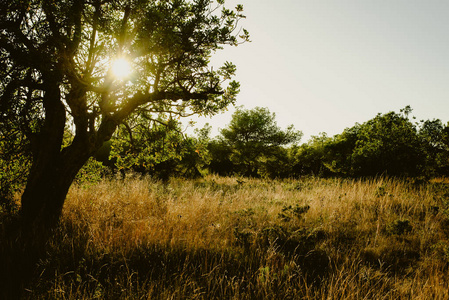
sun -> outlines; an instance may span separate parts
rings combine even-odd
[[[132,70],[130,62],[127,59],[123,58],[118,58],[113,61],[112,66],[112,72],[115,77],[119,79],[123,79],[127,77],[131,74]]]

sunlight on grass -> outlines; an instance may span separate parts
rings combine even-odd
[[[129,299],[172,299],[186,298],[209,299],[262,299],[266,298],[325,299],[425,299],[449,297],[446,269],[449,262],[448,217],[445,212],[448,204],[444,197],[449,189],[440,183],[418,186],[396,180],[381,179],[369,181],[334,179],[309,179],[279,181],[247,179],[242,182],[235,179],[210,176],[200,180],[173,179],[166,184],[147,178],[129,178],[122,180],[105,180],[95,185],[85,186],[76,185],[71,188],[64,211],[61,229],[48,246],[48,259],[41,262],[39,279],[32,294],[33,299],[57,298],[70,299],[112,298]]]

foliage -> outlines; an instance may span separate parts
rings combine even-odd
[[[208,166],[210,171],[222,175],[238,174],[248,176],[260,176],[274,178],[298,177],[303,175],[357,177],[382,175],[429,178],[429,177],[449,175],[449,125],[444,126],[440,120],[430,120],[413,123],[409,116],[412,110],[407,106],[398,113],[392,112],[380,114],[364,123],[346,129],[340,134],[330,137],[325,133],[311,137],[309,141],[301,145],[294,144],[287,147],[279,145],[275,138],[295,132],[289,128],[285,133],[275,126],[274,117],[267,109],[244,110],[241,106],[236,112],[227,128],[223,129],[219,138],[209,142],[210,162]],[[279,135],[269,133],[278,131]]]
[[[428,176],[435,176],[439,174],[449,174],[449,127],[442,124],[441,120],[435,119],[433,120],[421,121],[420,127],[418,132],[419,136],[422,141],[422,150],[425,156],[425,166],[424,173]]]
[[[444,128],[439,120],[422,122],[421,126],[408,119],[411,112],[411,107],[406,107],[399,113],[391,112],[384,114],[379,114],[374,118],[362,124],[357,124],[350,128],[345,129],[342,133],[330,138],[324,135],[312,137],[308,143],[292,149],[295,151],[294,174],[312,174],[324,176],[328,175],[349,176],[374,176],[378,175],[403,176],[424,176],[443,174],[448,162],[448,149],[444,140]]]
[[[109,168],[103,165],[103,163],[97,160],[92,157],[88,161],[78,173],[75,179],[76,184],[82,184],[87,186],[95,184],[101,181],[107,177],[111,173]]]
[[[318,176],[325,176],[329,174],[329,172],[325,164],[326,164],[328,157],[328,144],[331,139],[324,132],[320,135],[316,136],[312,136],[308,142],[298,147],[292,147],[292,155],[294,158],[293,167],[293,175],[298,176],[310,174]]]
[[[29,172],[29,168],[31,164],[30,145],[25,139],[19,128],[14,124],[9,122],[5,119],[3,124],[0,128],[0,209],[0,213],[13,213],[17,211],[18,206],[14,199],[15,193],[21,190],[27,178]]]
[[[357,142],[359,138],[360,124],[356,124],[356,125],[350,128],[346,128],[342,133],[335,136],[329,141],[326,148],[327,148],[328,153],[326,161],[326,167],[334,174],[342,176],[352,176],[356,175],[353,171],[353,153]]]
[[[290,156],[289,149],[282,147],[276,147],[271,149],[269,153],[263,155],[259,160],[259,164],[257,174],[264,178],[269,178],[273,179],[278,178],[287,178],[292,176],[292,157]]]
[[[208,129],[198,130],[199,136],[198,138],[184,136],[180,122],[171,118],[155,120],[148,118],[144,113],[134,118],[132,126],[130,122],[125,126],[121,126],[112,140],[110,154],[110,158],[107,164],[124,172],[130,170],[144,174],[149,174],[166,180],[171,176],[176,176],[195,177],[200,176],[204,164],[207,163],[207,155]]]
[[[421,151],[421,142],[418,136],[416,127],[408,118],[406,114],[400,114],[392,112],[383,115],[379,114],[374,118],[362,124],[358,130],[357,140],[351,157],[352,163],[352,173],[355,175],[365,175],[388,174],[393,176],[398,175],[406,175],[411,176],[419,174],[423,164],[423,154]]]
[[[412,109],[406,108],[397,113],[379,114],[373,119],[346,129],[340,134],[330,137],[325,133],[311,137],[309,141],[301,145],[280,146],[275,143],[270,144],[266,141],[276,141],[267,134],[256,141],[258,126],[268,120],[274,123],[274,114],[270,114],[266,108],[259,111],[244,110],[241,106],[237,112],[244,116],[241,123],[234,121],[233,126],[239,125],[241,130],[238,134],[231,135],[231,124],[222,131],[228,135],[213,139],[209,137],[211,129],[210,124],[196,131],[197,137],[184,136],[181,132],[181,124],[176,120],[166,117],[157,121],[142,116],[135,116],[138,120],[122,126],[114,139],[113,161],[122,169],[129,169],[165,178],[173,176],[195,177],[210,172],[225,176],[237,174],[275,178],[297,177],[305,175],[327,176],[373,176],[383,174],[422,177],[443,175],[449,172],[448,129],[440,120],[430,120],[413,123],[407,118]],[[250,113],[266,115],[258,119],[250,121]],[[251,133],[252,138],[245,144],[244,133]],[[248,172],[247,166],[252,167],[252,172]],[[251,160],[251,155],[257,155]],[[112,161],[102,161],[108,164]]]
[[[221,130],[222,140],[233,150],[230,158],[236,167],[238,172],[247,176],[255,176],[261,164],[261,158],[269,159],[277,152],[281,146],[297,142],[301,137],[302,133],[293,129],[293,125],[289,126],[284,132],[279,128],[275,120],[275,114],[270,112],[267,108],[257,107],[249,110],[239,107],[234,113],[230,122],[227,128]]]
[[[179,145],[182,139],[178,122],[172,119],[165,121],[162,119],[154,120],[146,116],[145,113],[135,117],[131,125],[129,121],[127,126],[123,125],[118,130],[115,137],[112,139],[111,152],[111,156],[119,169],[133,169],[136,171],[147,172],[161,162],[173,159],[180,159],[182,149]]]
[[[221,176],[230,176],[238,172],[234,163],[231,159],[232,151],[232,147],[227,144],[222,140],[218,139],[213,139],[208,143],[207,148],[210,156],[210,160],[207,166],[211,173],[217,174]]]

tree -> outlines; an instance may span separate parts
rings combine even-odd
[[[211,68],[209,59],[214,52],[226,45],[236,45],[249,39],[248,31],[239,29],[238,22],[244,17],[241,4],[232,11],[223,7],[225,0],[173,0],[169,1],[147,0],[64,0],[60,1],[13,0],[0,2],[0,93],[1,133],[4,131],[5,120],[16,121],[21,133],[30,144],[32,163],[22,198],[21,215],[27,227],[40,226],[47,228],[57,224],[69,187],[80,169],[114,133],[118,126],[132,120],[133,115],[143,112],[156,121],[160,112],[173,117],[195,114],[213,115],[234,102],[240,85],[231,79],[237,68],[228,62],[218,69]],[[68,144],[63,142],[66,128],[74,133]]]
[[[195,130],[198,134],[197,138],[186,136],[182,131],[182,126],[180,121],[161,116],[157,121],[153,120],[144,114],[134,116],[134,121],[132,125],[128,122],[126,126],[120,126],[111,140],[111,144],[106,154],[100,152],[101,155],[95,155],[98,159],[100,156],[108,158],[104,163],[114,169],[118,167],[121,171],[130,170],[144,174],[149,174],[164,180],[168,180],[171,176],[175,176],[192,178],[201,176],[201,170],[207,155],[207,133],[209,129],[206,127],[200,130]]]
[[[358,140],[359,140],[359,133],[361,128],[360,124],[356,123],[353,127],[345,129],[341,134],[335,135],[332,139],[327,142],[325,149],[326,157],[324,165],[326,166],[328,170],[335,174],[342,176],[349,176],[354,175],[353,168],[353,163],[352,156]]]
[[[449,148],[448,139],[449,127],[442,124],[441,120],[437,119],[431,120],[421,121],[418,133],[421,140],[422,149],[425,155],[425,175],[431,176],[438,175],[447,175],[449,167]]]
[[[270,112],[267,108],[256,107],[256,108],[249,110],[239,107],[232,116],[230,123],[226,128],[221,130],[221,134],[223,139],[232,149],[231,161],[239,167],[240,171],[243,175],[250,176],[257,175],[257,168],[261,157],[268,157],[273,155],[279,147],[299,141],[302,135],[301,132],[295,130],[292,124],[284,131],[279,128],[275,120],[275,114]]]
[[[383,114],[379,114],[374,118],[360,125],[357,131],[357,138],[351,159],[352,171],[353,175],[369,176],[378,175],[385,173],[389,175],[395,176],[399,175],[414,176],[419,174],[424,163],[424,156],[416,127],[408,118],[408,115],[411,111],[410,107],[406,107],[405,109],[401,110],[402,114],[393,112]]]
[[[443,125],[440,120],[430,120],[414,123],[408,118],[412,110],[408,105],[398,113],[392,112],[384,114],[379,114],[374,118],[362,124],[356,124],[331,138],[325,135],[312,137],[308,143],[291,149],[294,162],[293,171],[294,175],[310,173],[324,175],[355,176],[372,176],[384,174],[395,176],[426,176],[443,175],[447,173],[449,162],[448,145],[449,127]]]
[[[327,149],[331,139],[326,133],[322,133],[317,136],[312,136],[308,142],[298,147],[292,147],[291,151],[294,153],[292,155],[294,163],[292,167],[293,175],[298,176],[302,175],[311,174],[318,176],[328,175],[329,171],[326,166],[326,162],[328,149]]]
[[[235,168],[234,164],[231,160],[231,156],[233,152],[231,147],[222,139],[213,139],[208,142],[207,147],[208,152],[210,158],[208,164],[208,170],[212,173],[217,174],[221,176],[231,176],[235,173]]]

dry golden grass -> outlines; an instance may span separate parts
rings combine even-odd
[[[38,275],[29,290],[29,299],[303,299],[449,299],[447,272],[449,257],[449,188],[444,181],[418,186],[398,180],[380,179],[366,181],[337,179],[267,180],[224,178],[211,176],[200,180],[173,179],[166,184],[146,178],[130,178],[123,180],[107,180],[91,185],[75,185],[71,188],[64,209],[61,229],[48,245],[48,257],[40,262]]]

